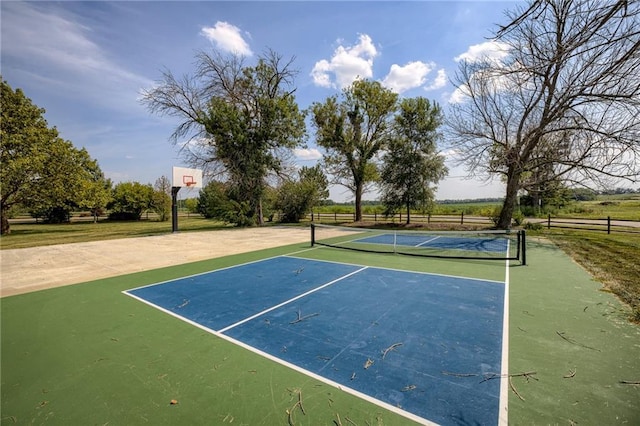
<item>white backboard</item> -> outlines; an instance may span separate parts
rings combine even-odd
[[[202,179],[202,170],[198,169],[194,169],[181,167],[173,167],[173,174],[172,187],[178,187],[201,188],[203,184]]]

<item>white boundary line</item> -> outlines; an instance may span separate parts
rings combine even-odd
[[[314,293],[331,285],[358,273],[370,267],[366,266],[359,269],[320,286],[312,289],[308,291],[274,306],[235,323],[219,330],[218,331],[219,333],[223,333],[233,328],[265,314],[286,305],[306,296],[310,294]],[[293,259],[297,258],[291,257]]]
[[[258,355],[303,374],[314,379],[352,395],[414,421],[427,426],[437,426],[438,424],[406,411],[351,388],[340,384],[336,382],[267,353],[224,334],[222,331],[216,331],[198,323],[181,316],[171,311],[154,304],[142,298],[124,291],[124,294],[161,311],[220,338]],[[321,288],[368,268],[364,267],[359,270],[324,285]],[[256,262],[248,262],[247,264],[252,263]],[[232,328],[228,326],[226,329]]]
[[[506,260],[505,272],[504,293],[503,322],[503,333],[502,346],[501,369],[500,393],[499,404],[499,411],[498,424],[502,426],[508,426],[509,373],[509,358],[508,354],[509,350],[509,283],[510,279],[509,272],[509,260]],[[509,252],[509,241],[507,247],[507,255]]]
[[[439,238],[441,238],[441,236],[436,236],[432,238],[414,246],[415,247],[419,247],[425,244],[427,244]]]

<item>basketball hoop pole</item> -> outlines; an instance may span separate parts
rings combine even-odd
[[[179,187],[173,186],[171,191],[172,195],[172,232],[174,233],[178,232],[178,212],[177,199],[177,195],[181,187]]]

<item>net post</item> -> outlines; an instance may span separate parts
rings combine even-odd
[[[523,229],[524,230],[520,230],[521,249],[522,258],[521,259],[521,264],[525,266],[526,266],[526,231]]]
[[[313,223],[312,222],[310,227],[311,229],[311,247],[314,247],[315,243],[315,224]]]

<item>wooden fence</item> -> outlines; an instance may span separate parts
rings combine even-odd
[[[546,229],[558,228],[582,230],[599,231],[609,234],[613,232],[632,233],[636,233],[640,234],[640,222],[631,220],[613,219],[609,216],[603,219],[566,218],[553,218],[549,214],[546,221]]]

